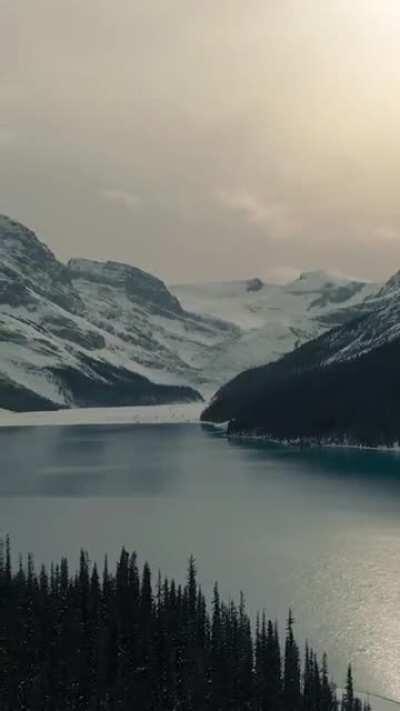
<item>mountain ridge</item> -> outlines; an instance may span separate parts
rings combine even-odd
[[[121,340],[101,328],[89,318],[86,306],[73,282],[74,275],[71,268],[59,262],[48,248],[38,239],[34,233],[15,221],[2,216],[0,223],[0,401],[5,409],[55,409],[73,406],[147,404],[201,400],[201,395],[195,388],[172,377],[169,382],[153,382],[150,378],[154,373],[141,362],[127,358]],[[149,281],[154,285],[156,279],[149,274]],[[171,302],[175,304],[175,300],[171,295]]]
[[[206,397],[217,389],[222,383],[246,368],[275,360],[298,345],[353,316],[353,311],[363,310],[366,297],[376,294],[378,287],[361,282],[352,292],[351,282],[318,272],[303,278],[303,294],[290,294],[290,287],[268,284],[258,277],[234,282],[169,287],[160,279],[134,266],[110,260],[105,262],[75,257],[63,265],[33,231],[3,215],[0,222],[0,405],[9,409],[14,397],[20,408],[25,397],[29,407],[44,400],[48,407],[67,407],[95,404],[136,404],[135,389],[142,405],[145,388],[137,378],[147,379],[148,401],[154,403],[157,399],[153,386],[174,387],[175,391],[159,391],[162,403],[168,397],[188,399]],[[126,402],[121,383],[125,383],[130,400]],[[87,392],[87,399],[80,399],[80,391]],[[112,385],[117,400],[112,402]]]

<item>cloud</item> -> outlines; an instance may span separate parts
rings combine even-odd
[[[348,0],[334,2],[241,0],[156,0],[152,2],[93,0],[0,0],[3,35],[0,45],[0,193],[4,211],[36,228],[57,254],[131,261],[172,281],[232,279],[280,268],[338,270],[381,280],[400,265],[400,213],[398,209],[398,182],[400,159],[398,80],[396,70],[400,62],[398,27],[389,8],[400,5],[380,0],[352,0],[356,10],[350,13]]]
[[[381,241],[398,241],[400,236],[400,232],[392,227],[387,225],[380,225],[374,232],[374,238],[378,238]]]
[[[266,271],[265,276],[266,280],[274,283],[285,284],[289,283],[293,281],[298,278],[300,274],[300,270],[289,266],[279,266],[270,269]]]
[[[16,140],[16,132],[6,127],[0,127],[0,149],[8,147],[13,144]]]
[[[135,211],[142,205],[143,200],[139,195],[124,190],[112,188],[113,189],[105,189],[101,190],[101,196],[107,201],[123,208]]]
[[[219,203],[227,209],[241,214],[250,225],[259,226],[264,226],[269,229],[269,236],[274,237],[280,237],[287,236],[293,228],[293,222],[289,214],[287,207],[280,203],[265,201],[245,189],[223,189],[217,191],[216,196]]]
[[[243,213],[248,221],[256,224],[269,221],[271,214],[271,208],[246,191],[240,190],[219,190],[217,193],[217,198],[223,205],[229,209]]]

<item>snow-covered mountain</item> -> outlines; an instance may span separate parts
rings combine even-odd
[[[127,267],[116,265],[99,265],[81,262],[63,266],[30,230],[2,216],[0,225],[0,407],[20,410],[91,405],[145,404],[200,399],[199,393],[185,382],[181,371],[190,372],[190,366],[185,369],[171,357],[160,358],[161,345],[152,336],[152,323],[143,316],[147,311],[160,320],[160,334],[164,321],[176,324],[182,315],[179,305],[161,282],[139,270],[131,270],[126,278]],[[126,312],[126,318],[130,323],[125,330],[117,318],[113,303],[124,294],[126,300],[116,309],[119,318],[131,299],[130,315]],[[85,303],[80,295],[91,289],[85,285],[92,285],[99,298]],[[203,340],[214,335],[212,328],[202,324],[198,329],[207,333]],[[99,271],[103,274],[102,281],[90,281]],[[136,278],[137,304],[134,297]],[[98,325],[104,319],[105,329]]]
[[[193,399],[201,393],[206,397],[227,380],[246,368],[272,361],[334,325],[344,322],[360,310],[377,291],[377,286],[339,278],[320,272],[305,273],[297,280],[285,286],[266,284],[258,278],[240,282],[167,287],[161,280],[133,266],[112,262],[73,259],[66,265],[61,263],[33,232],[8,218],[0,216],[0,408],[23,409],[111,404],[130,404]]]
[[[333,320],[348,319],[347,309],[363,302],[366,297],[377,292],[377,285],[360,281],[346,279],[321,271],[310,271],[302,274],[294,281],[284,285],[265,283],[259,278],[241,281],[174,286],[170,288],[187,310],[201,314],[205,314],[234,323],[245,331],[262,328],[272,323],[294,326],[301,319],[305,328],[308,328],[311,319],[323,320],[332,316]]]
[[[353,319],[344,327],[326,334],[323,340],[323,364],[347,361],[363,355],[384,345],[400,339],[400,272],[396,272],[377,293],[373,294],[365,301],[358,318]]]
[[[208,421],[230,421],[230,431],[262,434],[274,439],[362,443],[369,446],[400,444],[400,273],[396,273],[376,294],[369,296],[359,308],[355,317],[287,354],[276,362],[242,372],[219,390],[201,418]]]
[[[211,354],[211,359],[203,366],[210,383],[221,384],[245,369],[271,362],[336,325],[342,324],[357,315],[372,295],[376,294],[378,287],[374,284],[345,279],[319,271],[302,273],[299,278],[285,285],[269,284],[257,278],[246,281],[175,286],[171,290],[178,297],[184,308],[192,312],[227,321],[236,327],[236,332]]]

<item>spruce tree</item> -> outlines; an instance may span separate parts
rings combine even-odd
[[[347,670],[347,674],[345,692],[343,698],[342,707],[343,711],[354,711],[354,694],[353,683],[352,668],[350,663]]]
[[[284,673],[283,686],[283,695],[285,707],[294,711],[299,711],[301,706],[300,664],[299,651],[294,638],[293,628],[294,620],[290,609],[287,624],[287,633],[285,643]]]

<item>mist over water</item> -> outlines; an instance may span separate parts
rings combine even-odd
[[[400,645],[400,578],[400,455],[346,450],[294,450],[234,442],[195,425],[103,426],[15,428],[0,431],[0,531],[11,535],[14,553],[33,551],[37,564],[67,555],[75,565],[81,546],[88,549],[91,558],[101,562],[106,552],[113,561],[122,545],[138,552],[141,560],[148,559],[155,571],[159,567],[167,575],[183,579],[189,553],[197,557],[200,581],[207,591],[217,578],[223,595],[236,597],[244,590],[251,613],[263,609],[283,625],[289,605],[294,609],[298,638],[307,638],[320,652],[327,650],[331,669],[339,685],[343,680],[347,662],[352,661],[358,688],[400,699],[398,652]]]

